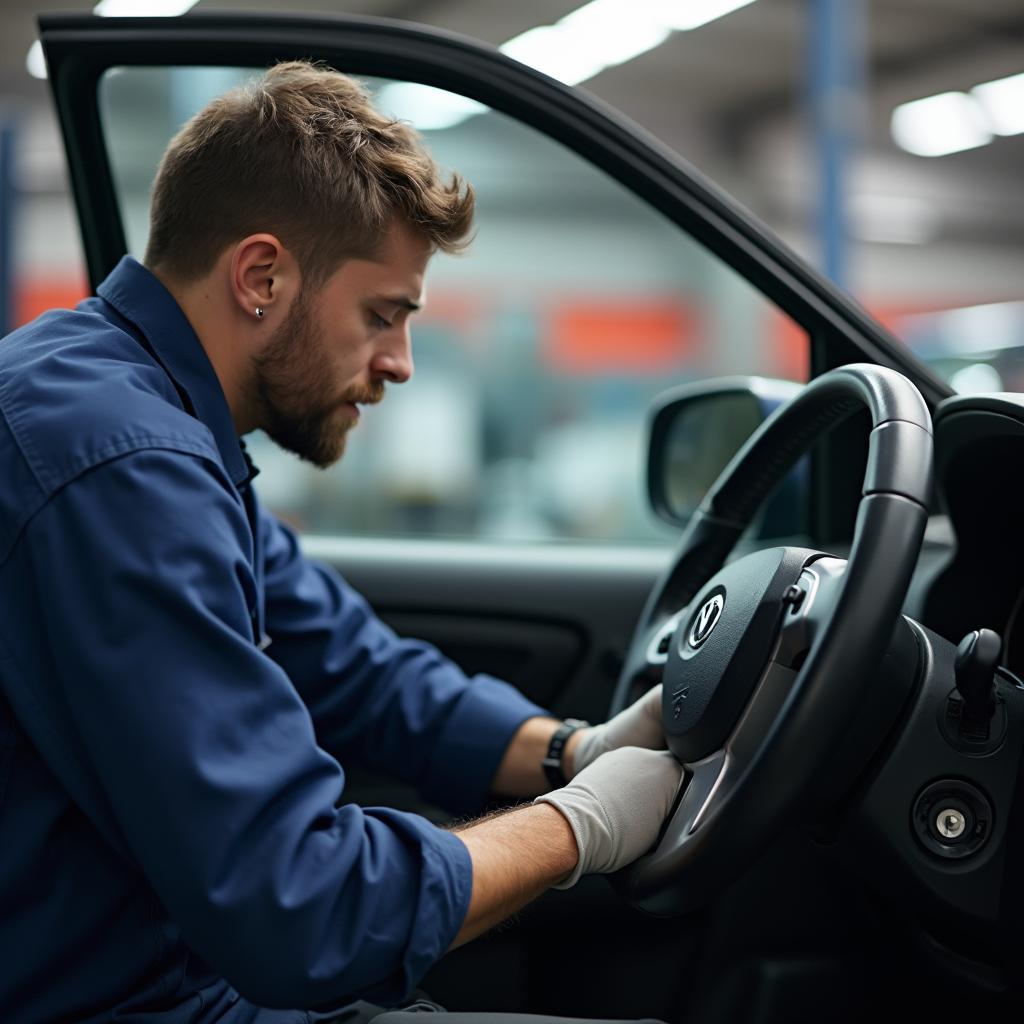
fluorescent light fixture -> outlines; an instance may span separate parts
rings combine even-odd
[[[94,14],[106,17],[172,17],[184,14],[196,4],[199,0],[100,0],[93,9]]]
[[[624,63],[662,44],[675,30],[684,31],[694,29],[748,4],[755,0],[602,0],[592,0],[551,25],[539,26],[511,39],[500,47],[505,54],[569,85],[574,85],[594,76],[604,69]]]
[[[978,85],[971,90],[971,94],[981,105],[987,117],[991,131],[998,135],[1012,135],[1024,132],[1024,72],[1005,78]]]
[[[599,73],[606,65],[599,55],[592,51],[561,24],[536,27],[508,41],[500,47],[503,53],[568,85],[574,85]]]
[[[993,139],[984,110],[975,98],[963,92],[948,92],[902,104],[892,112],[891,129],[894,140],[906,151],[922,156],[936,157],[985,145]]]
[[[592,0],[583,6],[563,17],[557,24],[575,45],[590,52],[605,68],[623,63],[655,47],[669,37],[671,30],[658,10],[659,4],[646,0]]]
[[[891,122],[892,138],[904,149],[918,155],[933,157],[978,147],[992,142],[994,134],[1007,136],[1024,133],[1024,72],[977,85],[968,92],[948,92],[903,104],[894,110]]]
[[[695,29],[750,4],[754,0],[686,0],[682,3],[677,0],[663,1],[655,5],[664,10],[665,23],[673,30],[686,31]]]
[[[676,30],[693,29],[749,4],[755,0],[592,0],[552,24],[535,27],[509,40],[500,47],[503,53],[568,85],[575,85],[593,77],[604,69],[624,63],[661,44]],[[382,91],[381,96],[394,105],[394,112],[423,130],[450,127],[487,108],[468,100],[423,86],[396,85]],[[461,102],[465,112],[458,113]]]
[[[46,64],[42,48],[41,41],[37,40],[31,46],[26,57],[26,68],[31,76],[38,79],[47,79],[47,71]]]
[[[569,85],[574,85],[594,76],[606,68],[626,62],[659,45],[669,36],[671,30],[662,23],[645,18],[643,5],[629,13],[629,5],[619,0],[593,0],[588,4],[571,13],[553,25],[533,28],[501,45],[501,52]]]
[[[388,85],[381,89],[376,98],[377,105],[398,119],[410,121],[418,130],[436,130],[451,127],[474,115],[489,109],[484,105],[466,97],[429,86],[413,83],[399,82]]]

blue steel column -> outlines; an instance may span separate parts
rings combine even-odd
[[[849,236],[846,204],[849,191],[849,168],[862,134],[865,51],[863,0],[810,0],[811,30],[809,34],[809,89],[818,180],[816,224],[822,270],[839,285],[847,285]]]
[[[13,173],[14,151],[16,133],[12,122],[0,122],[0,338],[13,329],[14,307],[13,225],[15,208]]]

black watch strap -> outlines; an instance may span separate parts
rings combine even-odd
[[[579,729],[588,727],[589,723],[583,720],[569,718],[565,720],[561,726],[552,735],[546,755],[542,760],[541,765],[548,781],[553,788],[560,788],[568,783],[563,767],[563,759],[566,745],[571,735]]]

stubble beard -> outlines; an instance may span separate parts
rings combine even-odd
[[[264,351],[252,359],[253,387],[263,429],[278,445],[321,469],[334,465],[344,454],[348,433],[357,421],[343,406],[348,402],[377,402],[383,397],[383,383],[378,383],[368,390],[351,388],[340,400],[331,387],[332,382],[328,361],[323,354],[322,334],[314,325],[310,303],[301,293],[296,299],[288,318],[275,332]]]

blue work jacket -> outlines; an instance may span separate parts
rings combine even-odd
[[[345,803],[345,763],[368,766],[417,784],[426,798],[459,813],[480,806],[512,734],[527,717],[545,713],[506,684],[487,677],[468,679],[429,645],[396,637],[336,572],[304,558],[293,532],[261,508],[251,483],[254,476],[211,363],[181,309],[154,275],[126,256],[92,297],[73,310],[52,311],[0,341],[0,1019],[5,1024],[104,1021],[298,1023],[355,998],[396,1003],[447,949],[465,917],[471,889],[471,859],[458,837],[413,814]]]

